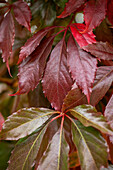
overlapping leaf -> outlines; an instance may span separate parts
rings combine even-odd
[[[73,12],[77,10],[80,6],[84,4],[85,0],[69,0],[66,4],[66,5],[63,12],[62,12],[60,16],[58,16],[58,18],[62,18],[66,17],[72,13]]]
[[[80,49],[79,48],[76,44],[72,36],[71,35],[68,41],[67,47],[68,55],[68,63],[69,69],[71,73],[73,80],[75,80],[78,86],[82,89],[83,93],[87,96],[88,102],[90,101],[90,95],[92,91],[92,89],[91,88],[93,83],[96,70],[97,60],[91,56],[91,55]]]
[[[79,120],[83,125],[87,127],[87,126],[91,126],[99,130],[104,133],[106,133],[110,135],[113,135],[113,131],[110,128],[104,117],[101,113],[98,113],[94,107],[90,105],[81,105],[79,106],[78,106],[73,109],[68,110],[70,111],[70,112],[75,118],[79,119]]]
[[[50,26],[52,27],[47,27],[39,31],[35,34],[29,39],[27,41],[23,47],[22,47],[20,52],[18,64],[24,59],[32,53],[40,43],[40,42],[44,37],[47,33],[48,32],[52,29],[56,27],[57,26]]]
[[[108,158],[107,152],[107,148],[108,150],[107,144],[104,139],[99,132],[95,129],[91,127],[85,127],[78,121],[73,120],[74,124],[75,125],[72,125],[73,140],[77,148],[79,156],[81,167],[82,170],[98,170],[103,166],[107,167],[107,156]]]
[[[113,95],[112,95],[109,102],[108,103],[105,110],[105,113],[104,113],[106,117],[108,122],[109,122],[110,127],[113,129]]]
[[[98,58],[105,60],[113,60],[113,46],[111,45],[107,42],[98,42],[94,44],[90,44],[87,46],[82,48],[88,52],[90,52],[90,53]]]
[[[49,170],[57,170],[55,169],[59,170],[61,169],[64,170],[68,170],[68,157],[69,147],[64,137],[64,134],[62,130],[60,128],[53,137],[48,147],[48,148],[42,158],[37,169],[38,170],[46,169]]]
[[[89,32],[100,24],[105,17],[106,13],[106,0],[95,0],[97,1],[93,0],[91,0],[86,3],[86,7],[84,9],[84,18],[86,26],[85,30],[82,32]]]
[[[33,108],[25,108],[27,109],[22,109],[17,112],[13,113],[12,115],[8,117],[3,126],[3,128],[0,134],[0,138],[8,140],[16,140],[20,138],[24,137],[30,134],[38,128],[42,126],[51,116],[53,112],[53,111],[49,109],[39,108],[41,109]]]
[[[86,97],[81,91],[76,84],[76,82],[75,82],[72,87],[72,88],[68,93],[65,98],[62,106],[62,112],[64,112],[64,111],[79,105],[86,104],[87,104],[87,100]]]
[[[42,41],[39,46],[35,49],[35,51],[22,62],[19,67],[19,75],[18,73],[19,79],[19,91],[15,94],[19,95],[23,93],[27,93],[31,90],[34,90],[36,86],[37,86],[39,82],[42,77],[46,64],[46,61],[49,54],[51,50],[53,41],[54,40],[54,36],[52,37],[50,37]]]
[[[9,67],[8,60],[11,55],[12,49],[12,47],[14,43],[14,38],[15,34],[14,27],[14,23],[12,15],[9,11],[2,21],[0,25],[0,49],[2,49],[2,57],[4,62],[6,62],[7,67],[10,74],[10,69]]]
[[[97,71],[96,76],[94,83],[92,92],[91,97],[90,103],[94,106],[100,101],[109,89],[113,81],[113,66],[102,66],[100,67],[99,67]]]
[[[52,107],[53,107],[57,110],[60,110],[63,102],[63,100],[68,92],[71,88],[72,82],[70,75],[68,71],[66,56],[66,49],[64,39],[64,37],[55,47],[52,52],[50,56],[50,60],[48,61],[43,80],[43,91],[47,97],[48,99],[51,103]]]
[[[92,90],[90,102],[91,105],[95,106],[103,97],[109,89],[112,83],[113,79],[113,67],[111,66],[100,66],[102,67],[98,67],[96,74],[96,76]],[[70,108],[72,108],[79,105],[83,104],[87,104],[87,101],[85,96],[80,90],[76,84],[75,82],[72,88],[68,93],[64,100],[63,107],[62,105],[62,110],[64,111]]]
[[[18,170],[22,169],[23,170],[32,169],[33,165],[34,165],[34,161],[36,157],[38,152],[44,135],[46,130],[46,126],[45,128],[44,126],[38,134],[37,133],[29,137],[23,142],[17,145],[16,146],[12,153],[12,154],[10,158],[9,163],[8,170],[14,170],[12,169]]]
[[[95,36],[92,31],[91,31],[87,33],[80,33],[85,29],[85,25],[84,24],[74,23],[76,24],[71,24],[70,28],[73,35],[73,36],[79,45],[80,47],[87,46],[89,44],[96,43]]]
[[[16,1],[18,2],[13,3],[13,5],[12,5],[15,17],[15,18],[19,23],[20,24],[24,26],[30,31],[31,28],[30,27],[31,13],[30,9],[26,2],[20,1]]]

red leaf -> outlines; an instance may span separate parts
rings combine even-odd
[[[85,1],[86,0],[69,0],[66,4],[66,5],[63,12],[62,12],[60,16],[58,16],[58,18],[62,18],[66,17],[72,13],[73,12],[77,10]]]
[[[8,60],[11,55],[12,49],[12,47],[14,43],[15,30],[14,29],[14,23],[13,18],[11,13],[9,12],[4,18],[1,23],[0,28],[0,47],[2,50],[2,54],[3,62],[6,62],[7,67],[10,75],[11,75],[10,72],[9,63],[8,65]]]
[[[15,18],[18,22],[20,24],[24,26],[30,31],[31,28],[30,27],[31,13],[30,9],[26,2],[20,1],[16,1],[18,2],[13,3],[13,5],[12,5],[15,17]]]
[[[96,43],[95,36],[92,32],[90,32],[82,34],[79,32],[81,32],[85,29],[85,25],[84,24],[80,24],[76,23],[75,24],[71,24],[70,28],[73,35],[80,47],[87,46],[89,44]]]
[[[108,19],[111,23],[113,26],[113,0],[108,0],[107,12],[108,18]]]
[[[99,67],[96,73],[96,76],[93,87],[93,91],[91,95],[91,101],[90,103],[94,106],[100,101],[109,89],[113,81],[113,66],[103,66]]]
[[[84,9],[84,18],[86,26],[85,31],[84,29],[83,33],[91,31],[93,29],[99,25],[100,25],[100,24],[105,17],[106,13],[106,0],[91,0],[86,3],[86,7]]]
[[[88,52],[90,52],[90,53],[98,58],[105,60],[113,60],[113,46],[112,46],[107,42],[98,42],[94,44],[90,44],[87,46],[82,48]]]
[[[83,92],[87,97],[88,103],[90,100],[90,95],[92,91],[92,87],[94,80],[96,70],[97,66],[97,60],[91,56],[91,55],[84,51],[79,48],[76,44],[72,36],[70,36],[68,42],[67,46],[68,54],[68,60],[67,58],[69,69],[71,73],[73,80],[76,80],[77,85],[81,88]]]
[[[111,128],[113,129],[113,95],[112,95],[106,107],[105,112],[106,113],[104,113],[106,118],[109,123]]]
[[[46,63],[47,58],[51,50],[54,37],[50,37],[45,40],[43,40],[33,53],[22,62],[19,67],[19,91],[11,96],[23,94],[21,93],[28,93],[29,91],[34,89],[38,84],[43,74]]]
[[[0,132],[2,129],[2,127],[5,120],[4,119],[4,118],[0,112]]]
[[[47,63],[47,67],[45,71],[45,74],[43,80],[43,90],[48,99],[51,103],[52,107],[53,107],[57,110],[60,110],[64,99],[67,93],[70,89],[72,84],[72,80],[68,71],[67,65],[66,54],[66,48],[64,40],[64,37],[55,47],[52,52],[50,58],[49,62]]]
[[[57,26],[53,26],[51,27],[47,27],[41,30],[35,34],[29,39],[27,41],[23,47],[22,47],[20,52],[18,64],[24,59],[31,54],[40,43],[40,42],[44,37],[47,33],[48,32],[52,29],[56,27]]]

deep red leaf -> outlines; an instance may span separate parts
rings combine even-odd
[[[31,13],[30,9],[26,2],[20,1],[16,1],[18,2],[13,3],[13,5],[12,5],[15,17],[15,18],[18,22],[20,24],[24,26],[30,31],[32,29],[30,27]]]
[[[85,1],[86,0],[69,0],[66,4],[66,5],[63,12],[62,12],[60,16],[58,16],[58,18],[62,18],[66,17],[72,13],[73,12],[77,10]]]
[[[105,113],[106,118],[109,123],[111,128],[113,129],[113,95],[112,95],[106,107],[105,111],[104,115]]]
[[[18,64],[24,59],[31,54],[40,43],[40,42],[44,37],[47,33],[48,32],[52,29],[56,27],[57,26],[53,26],[51,27],[47,27],[41,30],[35,34],[29,39],[27,41],[23,47],[22,47],[20,52]]]
[[[87,96],[88,102],[90,101],[90,95],[92,91],[92,87],[94,80],[96,70],[97,66],[97,60],[89,54],[78,47],[76,43],[75,42],[74,38],[71,36],[70,35],[67,46],[68,53],[67,57],[68,56],[67,62],[68,62],[69,69],[71,73],[73,80],[75,80],[78,86],[82,89],[83,93]]]
[[[2,54],[3,62],[6,62],[7,67],[10,75],[11,75],[10,72],[9,63],[8,65],[8,60],[11,55],[12,49],[12,47],[14,43],[15,30],[14,29],[14,23],[13,18],[11,13],[9,12],[4,18],[1,23],[0,28],[0,47],[2,50]]]
[[[95,36],[93,33],[94,32],[90,32],[82,34],[79,32],[81,32],[85,29],[85,25],[84,24],[76,23],[75,24],[71,24],[70,28],[73,35],[80,47],[87,46],[89,44],[96,43]]]
[[[22,62],[19,67],[19,91],[12,95],[19,95],[23,93],[28,93],[29,91],[34,89],[38,84],[43,74],[46,63],[47,58],[51,50],[54,37],[49,37],[41,42],[40,44],[33,53]]]
[[[5,120],[4,119],[4,118],[0,112],[0,132],[2,129],[2,127]]]
[[[108,18],[108,19],[111,23],[113,26],[113,0],[108,0],[107,12]]]
[[[94,44],[90,44],[87,46],[82,48],[88,52],[90,52],[90,53],[98,58],[105,60],[113,60],[113,46],[111,45],[107,42],[98,42]]]
[[[106,0],[91,0],[86,3],[86,7],[84,9],[84,18],[86,26],[85,30],[83,31],[84,33],[87,32],[91,31],[93,29],[99,25],[105,17],[106,13]]]
[[[43,90],[48,99],[51,103],[52,107],[53,107],[57,110],[60,110],[64,99],[67,93],[71,88],[72,83],[72,79],[71,78],[67,67],[66,52],[66,47],[64,39],[64,37],[55,47],[52,52],[50,58],[49,62],[47,63],[47,67],[45,71],[45,74],[43,80]]]
[[[100,101],[109,89],[113,81],[113,66],[103,66],[99,67],[96,73],[96,76],[93,87],[93,93],[92,91],[90,103],[94,106]]]

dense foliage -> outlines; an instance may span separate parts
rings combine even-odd
[[[28,170],[32,169],[39,170],[60,170],[77,169],[86,170],[113,169],[113,91],[113,44],[113,0],[32,0],[26,1],[18,0],[8,0],[10,1],[0,0],[0,47],[1,51],[0,68],[0,142],[0,170]]]

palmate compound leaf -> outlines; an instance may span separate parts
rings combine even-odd
[[[62,18],[66,17],[71,14],[71,13],[76,11],[79,7],[85,3],[85,0],[69,0],[66,4],[66,5],[63,12],[59,15],[61,16],[58,16],[58,18]]]
[[[91,31],[87,33],[80,33],[85,29],[85,25],[80,23],[75,23],[70,25],[71,32],[73,36],[79,45],[80,47],[87,46],[89,44],[96,43],[95,36],[92,31]]]
[[[73,137],[73,141],[75,144],[77,148],[80,161],[81,166],[81,170],[98,170],[103,166],[107,167],[107,161],[108,155],[107,153],[108,149],[107,144],[103,137],[101,135],[99,131],[91,127],[84,127],[78,120],[74,120],[73,118],[72,131]]]
[[[87,51],[88,52],[89,52],[93,55],[100,59],[107,60],[113,60],[113,46],[111,45],[107,42],[98,42],[94,44],[90,44],[87,46],[83,47],[83,49]]]
[[[75,80],[78,86],[82,89],[83,93],[87,96],[88,102],[90,101],[90,95],[92,91],[92,87],[94,80],[96,70],[97,66],[97,59],[93,57],[92,56],[81,49],[79,48],[75,42],[74,38],[71,36],[70,35],[67,45],[67,61],[73,80]]]
[[[63,102],[63,100],[68,92],[71,88],[72,82],[72,80],[69,73],[67,65],[66,44],[65,46],[65,44],[64,37],[55,47],[52,52],[50,56],[50,58],[47,64],[47,68],[46,66],[44,77],[42,83],[43,87],[43,91],[47,97],[48,99],[51,103],[52,107],[56,108],[54,109],[56,110],[60,110]]]
[[[21,49],[19,57],[18,64],[24,59],[28,56],[35,50],[38,45],[39,47],[39,45],[41,41],[48,32],[52,29],[56,28],[56,26],[50,26],[52,27],[47,27],[39,31],[30,38],[29,38],[25,44]]]
[[[109,135],[113,136],[113,132],[110,127],[106,121],[104,116],[100,113],[96,111],[96,110],[93,106],[89,105],[82,105],[78,106],[72,109],[67,110],[76,118],[85,126],[87,126],[85,127],[91,126],[99,130],[103,133],[109,134]]]
[[[51,115],[55,112],[49,109],[39,108],[41,109],[35,108],[24,108],[26,109],[22,109],[14,113],[10,116],[8,117],[3,126],[3,128],[0,134],[0,138],[6,140],[19,140],[17,139],[22,138],[30,134],[38,128],[42,126],[51,116]]]
[[[31,13],[30,9],[26,2],[20,1],[18,1],[12,4],[12,5],[15,17],[15,18],[19,23],[20,24],[24,26],[30,31],[31,28],[30,27]]]
[[[45,125],[45,124],[40,128],[37,130],[36,130],[35,134],[33,134],[28,137],[22,141],[21,142],[19,141],[16,146],[12,152],[9,162],[8,170],[21,170],[19,169],[26,170],[30,170],[35,164],[35,170],[37,167],[38,164],[39,166],[39,162],[40,160],[47,148],[49,143],[51,142],[52,138],[58,129],[59,129],[60,123],[59,123],[55,120],[49,124],[49,123]]]
[[[15,30],[14,29],[14,23],[12,15],[9,11],[2,21],[0,25],[0,49],[2,49],[2,54],[3,62],[6,62],[7,67],[10,75],[11,75],[10,72],[10,70],[8,60],[11,55],[12,49],[12,47],[14,43]]]
[[[97,1],[93,0],[91,0],[86,3],[86,7],[84,9],[84,18],[86,26],[85,30],[82,32],[89,32],[99,25],[100,25],[100,24],[105,17],[106,13],[106,0],[95,0]]]
[[[47,149],[40,162],[39,161],[39,165],[37,169],[38,170],[45,170],[43,169],[50,170],[68,170],[68,159],[69,147],[65,139],[63,130],[59,129],[53,137]]]
[[[12,95],[19,95],[23,93],[27,93],[31,90],[34,90],[35,88],[38,84],[41,79],[46,65],[46,61],[49,54],[51,50],[53,41],[54,40],[54,36],[52,37],[46,38],[46,39],[41,41],[40,45],[35,49],[35,51],[22,62],[19,67],[19,71],[18,75],[19,79],[19,91]]]
[[[98,67],[96,74],[95,80],[94,83],[92,90],[90,101],[90,104],[94,106],[100,101],[109,89],[113,81],[113,67],[111,66],[100,66],[102,67]],[[86,104],[87,104],[86,96],[83,94],[76,84],[75,82],[72,88],[68,93],[64,100],[64,102],[62,106],[62,112],[64,112],[64,111],[79,105]]]
[[[112,0],[108,0],[107,9],[107,13],[108,19],[111,23],[113,26],[113,9],[112,11],[113,7],[113,1]]]

